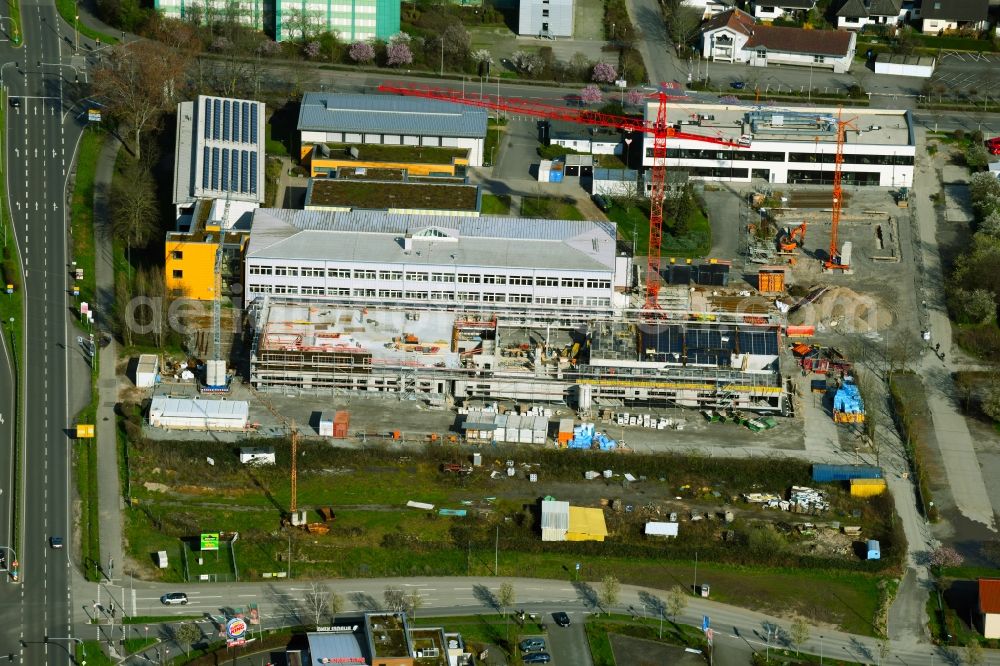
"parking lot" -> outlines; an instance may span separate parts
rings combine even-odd
[[[974,97],[992,93],[994,84],[999,80],[996,71],[1000,66],[1000,54],[987,54],[981,53],[945,51],[940,56],[933,76],[929,80],[932,87],[932,97],[938,95],[945,97],[960,95]]]

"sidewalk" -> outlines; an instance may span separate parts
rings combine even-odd
[[[117,453],[115,406],[117,399],[117,382],[115,371],[118,352],[116,342],[112,342],[100,352],[98,387],[100,395],[97,414],[96,443],[98,460],[101,567],[107,577],[123,574],[125,562],[123,552],[122,521],[122,500]],[[110,136],[100,154],[95,176],[94,210],[96,259],[95,273],[98,312],[111,313],[114,301],[114,274],[112,240],[108,204],[108,195],[120,142]],[[103,324],[107,317],[100,317]]]

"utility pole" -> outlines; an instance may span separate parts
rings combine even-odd
[[[438,75],[443,76],[444,51],[444,40],[442,35],[441,40],[441,44],[440,67],[440,71]]]
[[[698,554],[696,550],[695,555],[694,577],[693,594],[697,597],[697,576],[698,558]]]
[[[495,576],[498,576],[498,553],[499,531],[499,524],[496,528],[495,549]]]

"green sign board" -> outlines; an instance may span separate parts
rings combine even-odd
[[[202,533],[200,536],[200,550],[203,551],[219,551],[219,533]]]

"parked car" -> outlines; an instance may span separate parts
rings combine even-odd
[[[527,654],[522,657],[522,662],[525,664],[540,664],[549,663],[551,660],[550,654],[543,652],[539,652],[535,653]]]
[[[576,94],[570,94],[565,96],[565,100],[568,107],[579,107],[581,108],[585,106],[585,104],[581,96]]]
[[[13,96],[9,97],[9,105],[14,108],[18,108],[20,105],[20,98],[16,96]]]
[[[567,627],[571,625],[571,621],[567,613],[561,611],[553,613],[553,618],[557,625],[563,627]]]
[[[51,536],[49,542],[50,540],[50,547],[54,549],[59,549],[63,548],[63,538],[60,536]]]
[[[188,602],[188,598],[185,593],[176,592],[164,594],[160,599],[162,604],[165,605],[186,605]]]
[[[734,81],[730,83],[730,87],[736,90],[741,90],[745,88],[746,84],[744,81]]]
[[[525,653],[538,652],[545,650],[545,641],[540,638],[529,638],[521,641],[519,645],[521,651]]]
[[[1000,137],[994,137],[985,141],[985,146],[990,154],[995,155],[1000,155]]]
[[[611,205],[609,200],[603,195],[596,193],[592,195],[592,199],[595,204],[602,212],[606,212],[610,209]]]

